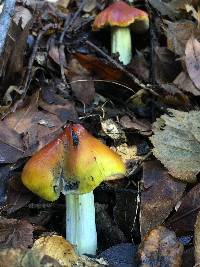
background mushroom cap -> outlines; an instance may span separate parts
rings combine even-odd
[[[73,124],[67,126],[64,130],[65,134],[64,135],[67,141],[64,141],[64,143],[68,143],[66,150],[64,162],[64,177],[66,177],[67,182],[71,181],[73,182],[77,182],[78,187],[75,193],[87,193],[92,191],[102,182],[108,180],[112,180],[121,178],[125,175],[126,169],[124,164],[122,160],[119,155],[101,142],[90,134],[87,131],[84,127],[79,124]]]
[[[135,22],[136,21],[144,21],[144,24],[148,24],[149,18],[148,20],[148,15],[146,12],[131,6],[122,1],[117,1],[112,4],[96,16],[95,20],[92,27],[94,32],[95,31],[99,30],[107,26],[111,26],[126,27]]]

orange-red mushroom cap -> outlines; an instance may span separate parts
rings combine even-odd
[[[143,21],[145,25],[149,23],[148,15],[146,12],[131,6],[122,1],[118,1],[116,2],[115,2],[109,6],[107,8],[97,15],[93,24],[93,30],[96,31],[108,26],[128,27],[131,24],[138,21]]]

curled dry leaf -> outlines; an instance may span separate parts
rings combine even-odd
[[[169,114],[162,115],[153,125],[154,129],[154,135],[150,139],[154,146],[153,153],[169,171],[171,175],[181,180],[189,182],[196,182],[196,176],[200,170],[200,112],[198,111],[183,112],[171,109],[169,109]]]
[[[0,217],[0,249],[9,248],[27,248],[32,245],[33,241],[33,228],[31,224],[26,221],[22,220],[11,219],[7,219],[3,217]]]
[[[169,230],[163,226],[159,226],[159,227],[153,230],[147,235],[145,237],[140,246],[139,251],[139,257],[141,261],[141,263],[140,267],[162,266],[169,267],[180,267],[181,265],[182,260],[182,256],[184,248],[182,244],[179,243],[174,232]]]
[[[157,161],[147,161],[149,162],[144,162],[143,167],[143,181],[142,179],[144,189],[141,194],[140,218],[140,222],[141,236],[143,236],[150,230],[162,224],[168,216],[174,207],[180,199],[183,193],[185,188],[185,184],[179,181],[175,181],[168,173],[166,169]]]
[[[200,90],[200,42],[198,42],[198,40],[193,37],[191,37],[188,41],[186,45],[185,54],[186,55],[185,60],[188,73],[191,79],[197,88]]]
[[[200,211],[197,216],[196,223],[195,222],[194,237],[195,253],[194,252],[195,256],[195,261],[196,265],[195,265],[196,267],[200,266]]]

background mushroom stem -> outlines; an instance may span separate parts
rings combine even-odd
[[[67,194],[66,197],[66,239],[75,246],[76,250],[79,255],[86,254],[96,255],[97,243],[97,238],[95,218],[95,214],[94,197],[93,192],[83,194]]]
[[[111,45],[112,53],[119,53],[119,58],[121,62],[125,65],[129,64],[132,58],[132,52],[131,35],[129,27],[112,27],[111,30]]]

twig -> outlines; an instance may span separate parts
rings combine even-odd
[[[67,87],[67,88],[71,88],[70,87],[66,79],[64,71],[64,58],[63,60],[64,54],[64,49],[65,47],[63,43],[63,40],[66,33],[72,26],[78,16],[82,10],[85,4],[86,0],[83,0],[82,4],[80,6],[76,12],[74,13],[73,17],[69,16],[66,19],[64,25],[64,29],[60,37],[59,42],[59,59],[61,75],[62,79],[64,83]]]
[[[31,81],[32,75],[32,68],[36,55],[40,41],[43,36],[48,30],[53,29],[57,29],[60,27],[56,24],[49,23],[51,24],[46,25],[39,33],[34,45],[32,53],[29,59],[28,65],[27,68],[26,77],[23,88],[24,90],[22,97],[23,100],[25,97],[29,87]]]
[[[11,22],[12,17],[14,13],[15,5],[16,0],[5,0],[3,10],[0,16],[0,56],[3,53],[6,39],[9,29]]]
[[[151,84],[146,84],[146,85],[133,74],[126,70],[122,65],[105,53],[105,52],[90,41],[88,40],[86,40],[85,43],[92,48],[98,52],[99,54],[105,58],[120,70],[124,73],[130,78],[132,79],[135,84],[139,86],[140,88],[145,89],[151,92],[153,95],[158,96],[160,96],[153,90],[153,86],[149,85]]]

